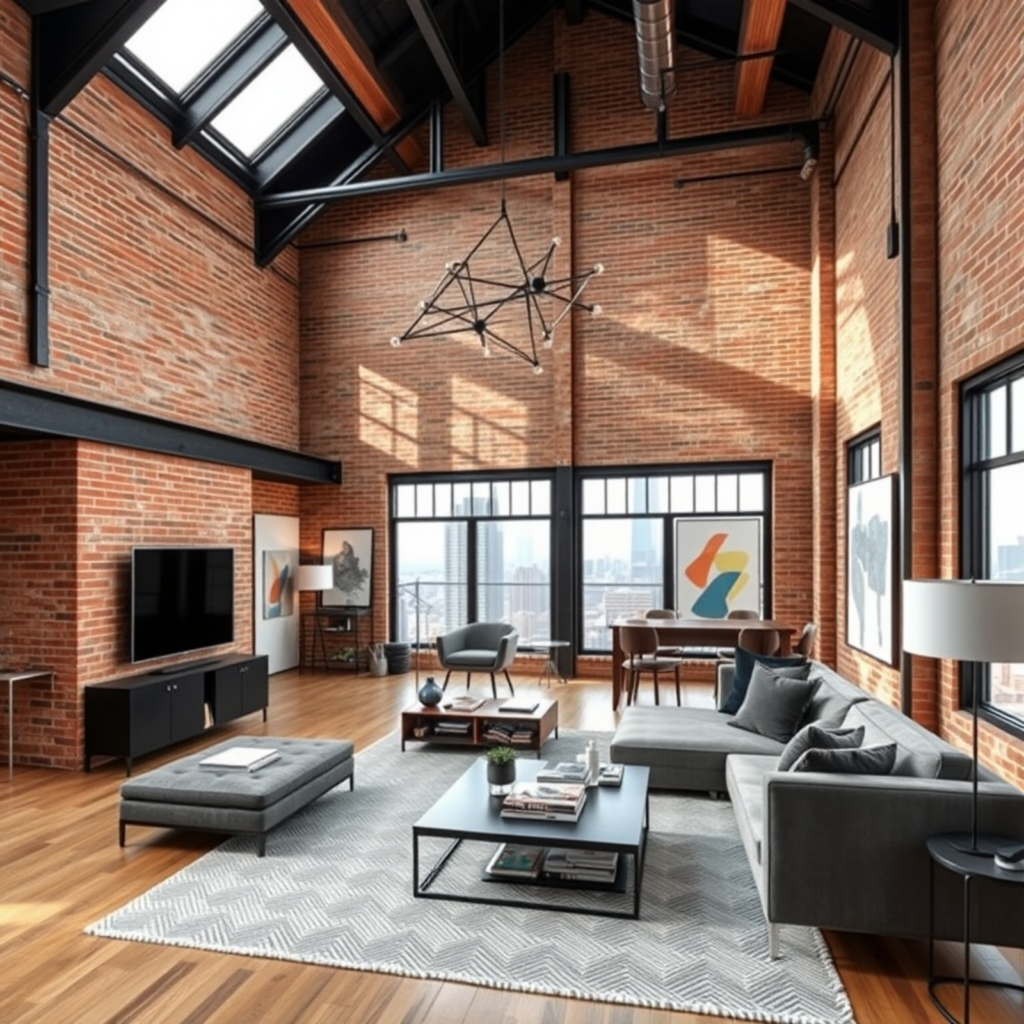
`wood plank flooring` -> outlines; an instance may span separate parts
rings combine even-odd
[[[3,1024],[193,1024],[375,1022],[578,1024],[707,1024],[716,1018],[563,999],[367,973],[89,937],[81,929],[187,865],[217,844],[218,837],[196,833],[132,827],[124,850],[117,846],[117,800],[124,773],[123,762],[108,762],[85,774],[17,767],[12,782],[0,775],[0,1019]],[[399,710],[415,701],[414,676],[380,678],[292,671],[272,677],[269,722],[254,714],[214,733],[217,739],[246,734],[349,737],[359,750],[398,727]],[[927,998],[925,943],[833,933],[827,936],[860,1024],[942,1021]],[[554,687],[563,728],[612,730],[615,725],[608,681],[575,680]],[[979,991],[972,998],[973,1024],[1022,1024],[1024,1001],[1018,995]],[[1015,979],[1022,962],[1016,953],[1012,965],[997,951],[983,948],[976,967],[984,975]],[[209,744],[213,735],[140,760],[135,767],[139,773]],[[527,662],[514,674],[519,692],[538,692]],[[710,705],[709,689],[692,685],[684,697],[689,704]],[[943,950],[951,974],[958,966],[955,947]]]

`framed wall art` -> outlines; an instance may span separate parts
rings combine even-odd
[[[846,592],[847,644],[887,664],[893,664],[897,606],[894,580],[896,559],[895,526],[897,514],[895,476],[890,475],[850,486],[848,490],[847,517],[847,581]]]
[[[332,566],[334,588],[321,593],[322,605],[356,609],[364,609],[372,607],[372,592],[374,528],[327,528],[323,529],[322,562]]]
[[[676,607],[680,617],[723,618],[733,609],[753,610],[761,615],[761,520],[756,517],[694,517],[676,519],[675,524]]]

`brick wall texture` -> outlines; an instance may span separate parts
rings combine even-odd
[[[911,0],[911,156],[915,180],[911,223],[901,226],[914,257],[910,300],[884,247],[890,206],[890,65],[888,59],[836,32],[811,96],[772,83],[760,121],[771,124],[828,115],[816,175],[802,182],[795,144],[754,147],[574,172],[567,182],[544,176],[343,201],[331,207],[267,269],[253,264],[251,200],[194,152],[173,150],[166,128],[98,75],[52,124],[51,366],[27,363],[27,101],[0,80],[0,378],[343,461],[344,485],[299,487],[256,480],[246,471],[82,442],[20,440],[0,447],[0,544],[8,571],[0,578],[0,641],[18,661],[44,661],[57,667],[57,687],[27,686],[18,693],[17,762],[73,768],[82,761],[81,686],[127,673],[127,566],[135,543],[218,543],[236,547],[236,650],[251,650],[252,514],[299,515],[303,560],[316,560],[324,527],[373,525],[376,533],[374,636],[387,636],[387,483],[390,473],[766,460],[773,470],[772,598],[778,618],[819,622],[818,655],[893,705],[908,697],[913,716],[959,743],[970,738],[951,668],[916,659],[908,676],[846,644],[846,444],[866,429],[881,426],[884,473],[910,474],[915,549],[904,557],[915,575],[955,574],[957,561],[956,384],[1023,344],[1014,285],[1023,202],[1015,188],[1024,70],[1014,58],[1024,16],[1012,5],[982,6],[981,0]],[[497,216],[503,196],[528,263],[559,235],[554,277],[601,262],[608,268],[586,295],[603,313],[563,320],[540,376],[507,355],[484,359],[475,339],[424,339],[393,348],[449,260],[462,258]],[[559,8],[510,48],[506,61],[506,156],[509,161],[551,151],[551,73],[569,73],[573,150],[651,142],[656,125],[638,101],[632,28],[592,12],[571,28]],[[734,69],[688,70],[668,117],[671,136],[695,135],[749,126],[734,114]],[[12,0],[0,0],[0,73],[11,82],[29,83],[29,16]],[[475,147],[452,104],[445,111],[446,167],[495,162],[500,152],[499,106],[490,103],[490,147]],[[985,760],[1024,784],[1024,744],[986,726]],[[906,421],[915,436],[908,467],[900,438]],[[409,241],[348,243],[405,230]],[[905,416],[901,386],[909,365],[913,398]],[[900,349],[905,316],[911,323],[909,360]]]

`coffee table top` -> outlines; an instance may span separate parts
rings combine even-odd
[[[637,849],[641,843],[646,812],[649,768],[627,764],[620,787],[597,786],[589,789],[586,804],[577,822],[501,818],[502,797],[489,795],[485,758],[479,758],[413,826],[414,833],[486,841],[530,842],[537,845]],[[517,764],[517,781],[532,781],[546,762],[518,759]]]
[[[421,718],[435,717],[442,718],[485,718],[497,720],[507,719],[511,721],[529,719],[540,720],[553,707],[558,703],[554,699],[536,698],[537,707],[531,712],[520,711],[510,712],[501,712],[500,707],[510,701],[533,701],[535,698],[512,698],[486,699],[481,706],[471,711],[455,707],[445,707],[443,702],[435,706],[413,705],[403,710],[403,715]]]

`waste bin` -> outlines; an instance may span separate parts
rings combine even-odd
[[[388,674],[398,674],[408,672],[410,667],[411,644],[404,642],[383,643]]]

